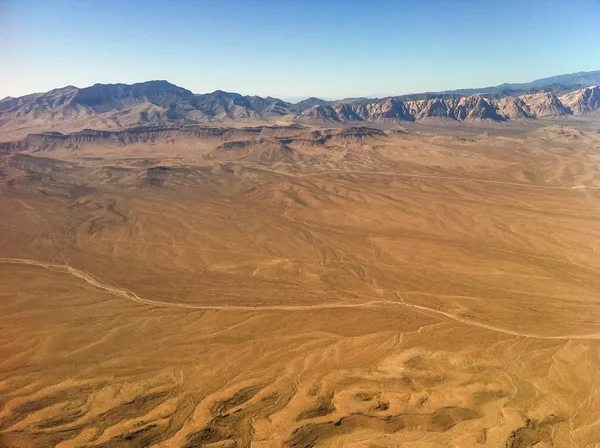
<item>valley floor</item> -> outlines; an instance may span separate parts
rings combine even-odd
[[[442,125],[379,133],[330,131],[326,139],[313,128],[283,127],[247,137],[242,129],[227,140],[164,136],[149,142],[88,141],[62,147],[56,145],[0,154],[0,446],[15,447],[476,447],[595,447],[600,443],[600,135],[592,120],[566,126],[516,125],[446,128]]]

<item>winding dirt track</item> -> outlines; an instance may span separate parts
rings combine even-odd
[[[204,310],[261,311],[265,310],[284,311],[301,311],[317,309],[346,308],[360,308],[375,305],[397,305],[416,310],[422,313],[440,315],[463,324],[513,336],[537,339],[554,340],[568,340],[572,339],[585,340],[600,340],[600,333],[573,335],[563,335],[551,336],[519,332],[490,325],[464,318],[453,314],[419,305],[408,303],[397,293],[399,301],[382,300],[375,300],[362,303],[337,303],[314,305],[274,305],[268,306],[220,305],[194,305],[145,299],[132,292],[111,286],[101,282],[84,272],[65,264],[47,263],[35,260],[16,258],[0,258],[0,263],[7,264],[22,264],[41,267],[52,270],[60,270],[76,277],[99,289],[104,290],[115,296],[146,305],[187,309]]]
[[[338,303],[314,305],[274,305],[268,306],[224,305],[195,305],[161,301],[141,298],[135,293],[108,285],[101,282],[84,272],[76,269],[67,264],[63,264],[46,263],[34,260],[14,258],[0,258],[0,263],[11,264],[24,264],[42,267],[47,269],[54,270],[58,269],[85,281],[95,287],[104,290],[117,297],[124,298],[142,304],[148,305],[200,310],[234,310],[245,311],[268,310],[299,311],[315,309],[342,308],[362,307],[377,304],[388,304],[393,302],[382,300],[353,304],[343,303]]]
[[[529,333],[524,333],[493,326],[468,319],[446,312],[418,305],[406,303],[406,301],[399,297],[401,302],[394,302],[410,308],[416,309],[426,313],[433,313],[447,317],[458,322],[488,330],[515,336],[538,339],[561,340],[577,339],[584,340],[600,339],[600,334],[596,333],[595,334],[573,335],[548,336]]]

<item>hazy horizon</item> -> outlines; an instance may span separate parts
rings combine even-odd
[[[402,94],[490,86],[504,83],[524,82],[565,73],[596,70],[600,67],[600,54],[594,51],[600,35],[595,18],[600,17],[600,3],[593,1],[572,3],[561,1],[524,3],[512,1],[500,5],[467,1],[459,5],[436,2],[408,3],[374,2],[367,5],[352,1],[345,5],[320,3],[208,2],[175,1],[169,4],[153,1],[75,3],[63,0],[48,3],[37,0],[22,2],[0,1],[0,38],[12,44],[0,50],[0,64],[11,69],[0,73],[0,98],[45,91],[67,85],[84,87],[98,83],[131,83],[162,78],[199,94],[219,90],[251,95],[270,96],[295,99],[308,97],[335,98]]]

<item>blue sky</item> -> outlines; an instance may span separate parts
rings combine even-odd
[[[494,85],[506,82],[524,82],[551,75],[600,69],[600,0],[542,1],[486,1],[415,0],[411,1],[357,1],[219,0],[215,1],[101,0],[0,0],[0,97],[21,95],[68,85],[83,87],[96,83],[137,82],[154,79],[164,79],[198,93],[222,90],[290,98],[313,96],[329,98],[383,94],[395,94]]]

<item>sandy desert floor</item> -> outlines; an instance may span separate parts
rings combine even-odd
[[[563,125],[420,125],[383,135],[315,137],[315,129],[281,131],[234,145],[220,140],[166,139],[149,144],[116,145],[102,142],[0,155],[0,446],[7,447],[444,447],[600,447],[600,121],[574,121]]]

